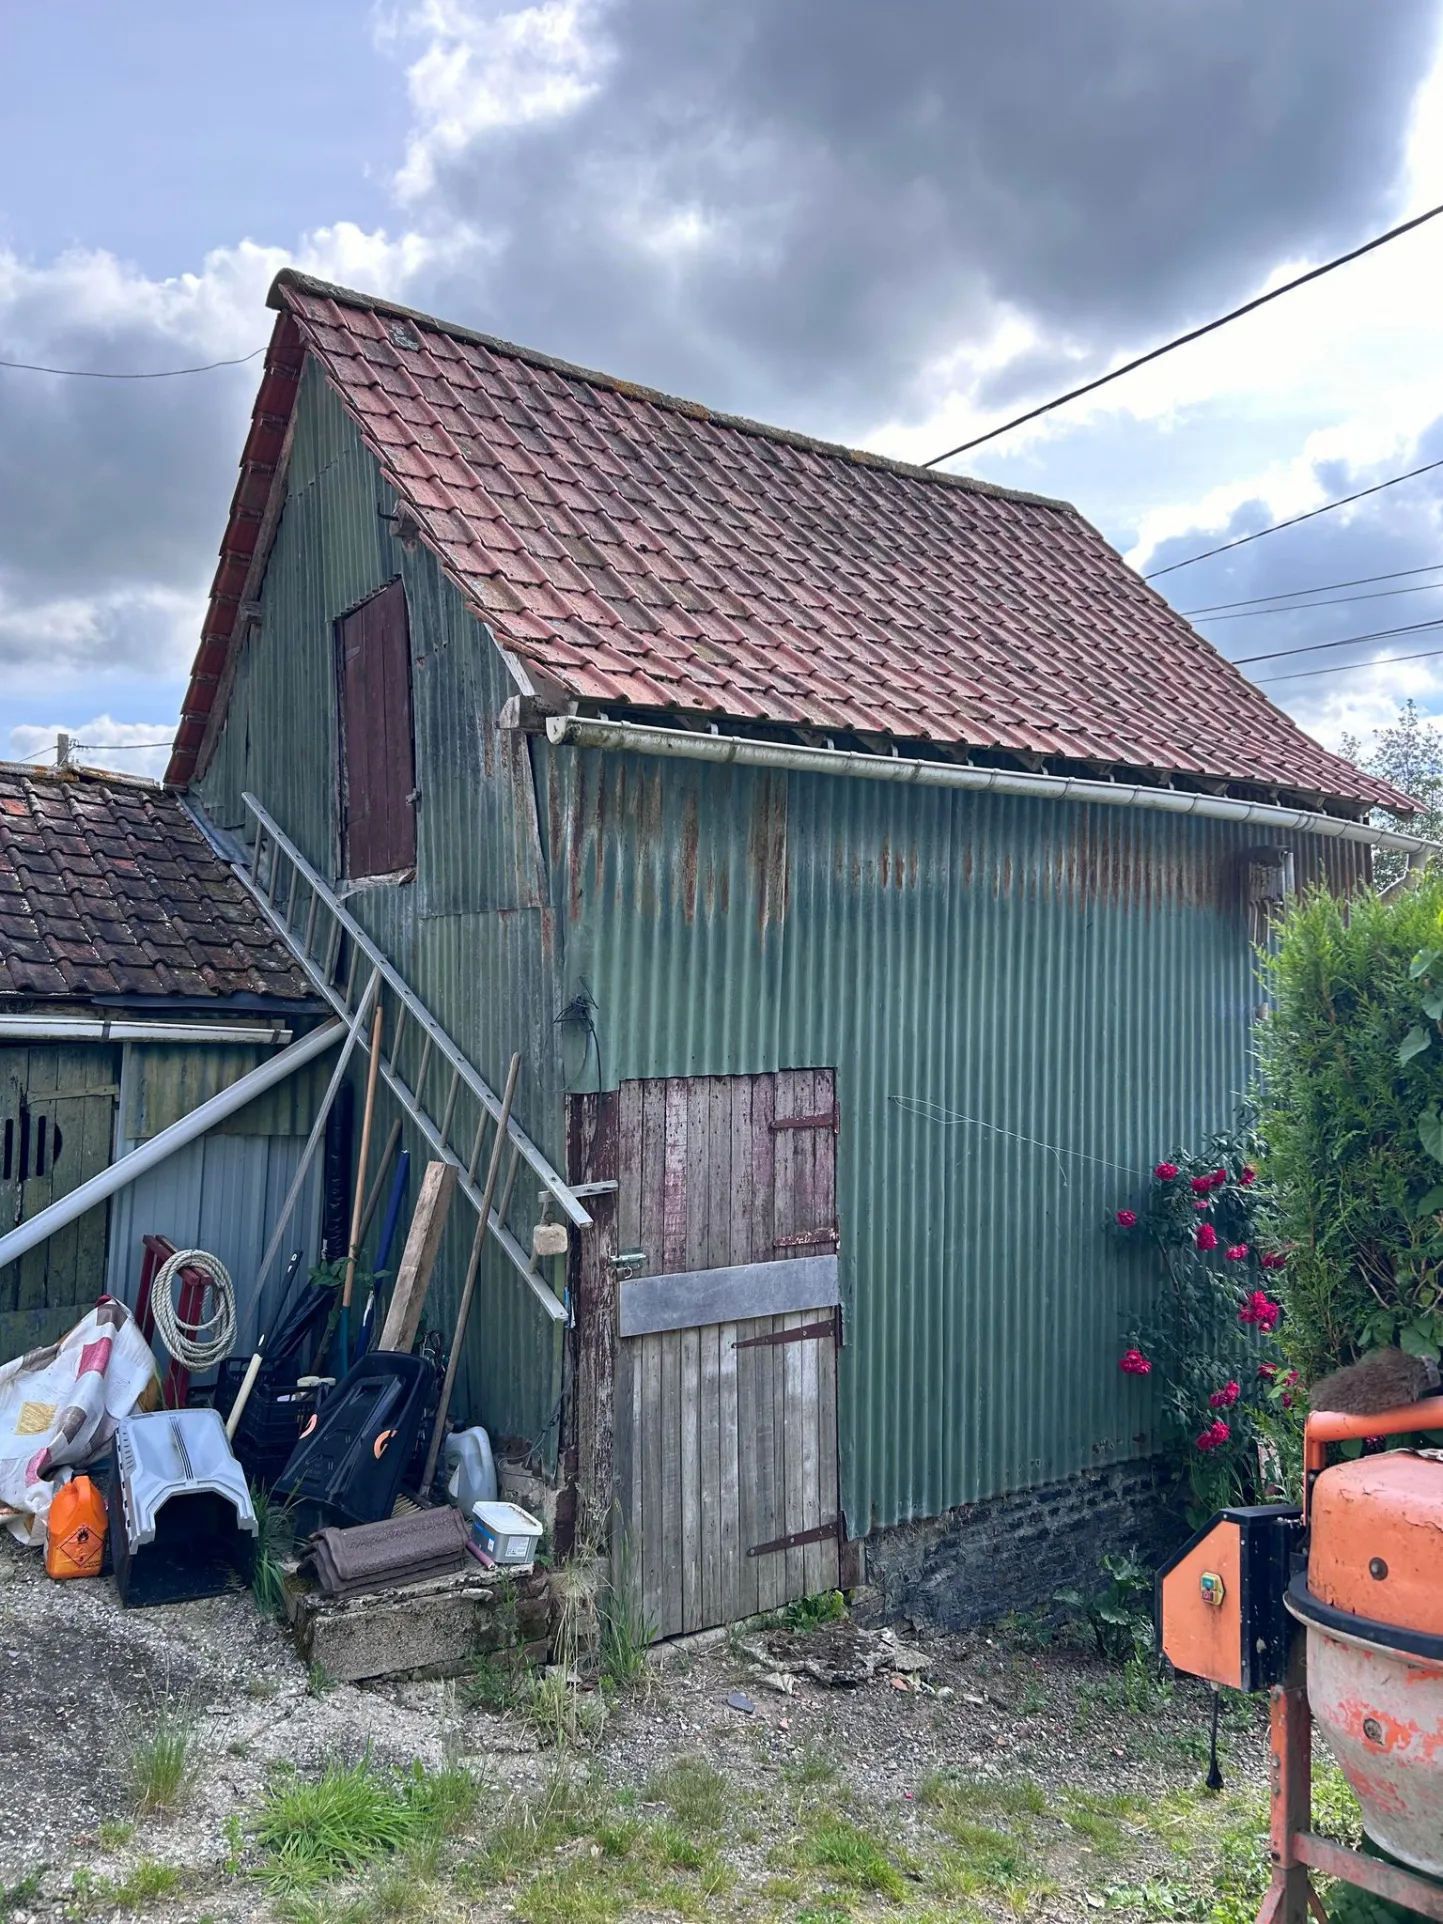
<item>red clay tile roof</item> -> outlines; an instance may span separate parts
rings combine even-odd
[[[239,995],[307,999],[310,987],[241,885],[187,815],[178,797],[152,785],[83,775],[62,776],[0,764],[0,999],[72,1000],[121,995],[214,998]]]
[[[270,296],[281,307],[208,620],[167,779],[189,780],[213,701],[306,349],[318,358],[425,541],[504,650],[583,704],[868,735],[1110,765],[1359,805],[1413,806],[1394,790],[1318,746],[1145,584],[1071,506],[913,467],[732,419],[285,270]]]

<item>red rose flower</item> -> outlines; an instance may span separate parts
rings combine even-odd
[[[1282,1315],[1281,1305],[1272,1301],[1261,1291],[1255,1291],[1246,1300],[1239,1310],[1239,1320],[1246,1324],[1253,1324],[1266,1333],[1271,1333],[1276,1327]]]
[[[1251,1187],[1256,1180],[1257,1172],[1252,1166],[1245,1165],[1240,1172],[1239,1182],[1242,1187]]]
[[[1211,1199],[1200,1199],[1195,1201],[1193,1205],[1195,1212],[1204,1213],[1211,1207]]]
[[[1274,1363],[1265,1362],[1259,1365],[1257,1371],[1258,1378],[1270,1381],[1275,1379],[1279,1372],[1279,1366]]]
[[[1135,1347],[1128,1350],[1120,1360],[1119,1368],[1125,1373],[1143,1376],[1151,1373],[1152,1363]]]
[[[1136,1212],[1126,1208],[1116,1211],[1116,1222],[1121,1228],[1129,1229],[1135,1226],[1137,1222]]]
[[[1248,1246],[1244,1244],[1237,1244],[1226,1248],[1225,1253],[1226,1260],[1233,1261],[1240,1261],[1245,1260],[1248,1254]]]
[[[1193,1193],[1199,1195],[1207,1195],[1213,1187],[1212,1177],[1208,1176],[1201,1176],[1190,1179],[1190,1187]]]
[[[1178,1166],[1170,1162],[1164,1161],[1155,1166],[1154,1173],[1155,1177],[1163,1181],[1175,1179],[1179,1172]]]
[[[1285,1254],[1281,1252],[1270,1252],[1260,1256],[1260,1263],[1264,1268],[1272,1270],[1279,1270],[1284,1267],[1287,1259]]]
[[[1198,1227],[1195,1237],[1196,1248],[1201,1252],[1211,1251],[1217,1247],[1218,1239],[1216,1229],[1209,1223],[1204,1222]]]
[[[1240,1392],[1240,1387],[1237,1381],[1231,1379],[1224,1387],[1211,1393],[1209,1397],[1209,1406],[1215,1409],[1229,1407],[1237,1402]]]
[[[1229,1424],[1218,1418],[1195,1439],[1195,1448],[1204,1452],[1216,1449],[1228,1441],[1230,1434]]]

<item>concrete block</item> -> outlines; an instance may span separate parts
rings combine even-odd
[[[481,1654],[524,1649],[532,1660],[546,1655],[549,1642],[550,1604],[545,1578],[516,1580],[479,1570],[411,1586],[346,1599],[328,1599],[314,1592],[296,1593],[289,1607],[299,1652],[307,1663],[319,1665],[331,1680],[352,1682],[383,1676],[443,1676],[464,1674]],[[521,1583],[529,1585],[527,1595],[517,1594]]]

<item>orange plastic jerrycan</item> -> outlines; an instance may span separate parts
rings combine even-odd
[[[52,1498],[47,1524],[46,1571],[54,1579],[100,1576],[102,1568],[107,1531],[107,1513],[104,1499],[90,1478],[80,1475],[61,1487]]]

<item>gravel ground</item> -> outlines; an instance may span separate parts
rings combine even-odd
[[[109,1581],[50,1583],[39,1556],[0,1542],[0,1919],[104,1914],[105,1905],[75,1898],[76,1869],[118,1882],[142,1861],[181,1867],[185,1891],[146,1904],[153,1918],[219,1920],[273,1915],[237,1840],[278,1762],[309,1772],[368,1754],[380,1766],[465,1764],[486,1784],[476,1821],[447,1861],[484,1849],[487,1823],[564,1775],[591,1774],[592,1793],[645,1813],[658,1774],[679,1758],[699,1758],[725,1775],[734,1797],[714,1844],[730,1865],[728,1895],[702,1901],[698,1914],[826,1924],[863,1917],[1026,1916],[1071,1924],[1101,1908],[1122,1917],[1209,1917],[1204,1899],[1136,1895],[1150,1885],[1199,1893],[1211,1889],[1217,1828],[1198,1792],[1205,1763],[1206,1696],[1182,1682],[1172,1692],[1133,1688],[1078,1647],[1035,1648],[1003,1629],[949,1636],[898,1625],[911,1675],[884,1670],[860,1686],[836,1688],[779,1667],[814,1656],[829,1670],[831,1628],[804,1639],[737,1637],[667,1649],[641,1686],[619,1698],[593,1753],[557,1758],[524,1715],[469,1709],[455,1683],[312,1689],[283,1631],[259,1617],[247,1593],[146,1611],[122,1611]],[[933,1909],[864,1891],[804,1890],[794,1843],[824,1804],[864,1828],[899,1864],[922,1863],[937,1844],[923,1791],[936,1771],[1039,1787],[1043,1813],[1028,1821],[1035,1872],[1025,1893],[982,1893]],[[130,1761],[135,1745],[166,1713],[191,1720],[193,1779],[179,1811],[121,1834],[114,1824],[134,1811]],[[668,1916],[665,1909],[540,1910],[524,1879],[496,1886],[449,1874],[425,1897],[425,1915],[482,1919]],[[1259,1707],[1237,1701],[1226,1723],[1224,1754],[1233,1814],[1263,1797],[1266,1737]],[[1123,1815],[1110,1836],[1076,1815],[1091,1799]],[[1181,1813],[1172,1831],[1143,1817],[1171,1801]],[[38,1871],[39,1888],[15,1888]]]

